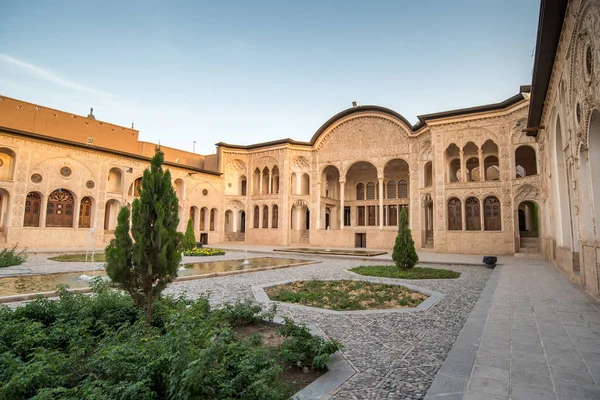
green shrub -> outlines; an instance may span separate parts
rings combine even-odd
[[[418,256],[415,249],[414,243],[408,221],[406,210],[402,207],[400,214],[400,218],[397,237],[393,249],[392,258],[395,262],[397,267],[401,270],[407,270],[413,267],[418,261]]]
[[[288,337],[281,346],[281,354],[284,360],[301,367],[306,366],[322,370],[326,368],[326,364],[330,355],[342,349],[342,344],[335,340],[326,340],[318,336],[313,336],[306,325],[296,324],[290,319],[284,318],[285,324],[279,331],[281,335]]]
[[[193,227],[193,223],[192,218],[188,219],[187,227],[185,233],[183,243],[183,247],[184,251],[190,251],[196,248],[196,240]]]
[[[219,309],[211,309],[206,295],[194,301],[181,297],[161,297],[154,302],[149,336],[145,321],[145,310],[138,308],[130,296],[109,289],[107,283],[97,279],[93,284],[94,293],[90,296],[61,290],[59,300],[38,299],[12,310],[0,304],[0,400],[41,399],[220,399],[279,400],[288,399],[294,391],[280,379],[282,371],[281,359],[291,360],[299,365],[323,367],[328,356],[339,347],[312,336],[302,327],[287,323],[284,329],[288,338],[281,351],[263,347],[258,340],[249,340],[233,331],[232,325],[257,322],[275,310],[263,312],[259,306],[247,301],[228,304]]]
[[[26,248],[17,252],[18,244],[9,249],[4,249],[0,251],[0,268],[13,266],[20,265],[27,260]]]

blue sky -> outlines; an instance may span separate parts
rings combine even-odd
[[[289,137],[307,141],[329,117],[351,106],[352,101],[391,108],[415,124],[417,115],[502,101],[518,92],[519,85],[530,84],[540,0],[404,1],[305,0],[301,1],[127,1],[0,1],[0,94],[86,116],[91,106],[99,120],[140,129],[140,139],[192,151],[193,140],[198,153],[213,154],[215,142],[247,144]]]

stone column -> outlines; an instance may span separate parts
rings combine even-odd
[[[478,150],[479,165],[480,177],[480,181],[485,181],[485,171],[483,154],[483,150],[481,149]]]
[[[383,196],[384,180],[383,176],[378,178],[379,182],[379,228],[382,229],[384,224],[383,217]]]
[[[237,224],[238,214],[237,210],[232,210],[232,231],[233,233],[237,233]]]
[[[466,202],[465,200],[461,200],[461,216],[462,230],[465,231],[466,229]]]
[[[321,181],[317,181],[317,187],[319,187],[319,192],[317,198],[316,211],[317,209],[316,222],[316,230],[321,229],[321,202],[320,200],[322,191],[321,190]]]
[[[259,194],[263,195],[263,173],[264,172],[260,171],[259,176]]]
[[[345,180],[341,180],[339,181],[340,189],[340,229],[344,229],[344,212],[345,184]]]
[[[464,151],[462,150],[460,150],[460,164],[461,178],[461,182],[466,182],[466,165],[464,157]]]
[[[76,200],[73,205],[73,211],[72,209],[73,215],[73,227],[75,228],[79,228],[80,206],[81,208],[81,199],[77,200],[79,201]],[[63,212],[65,211],[64,209]]]
[[[480,200],[480,228],[483,232],[485,230],[484,221],[485,223],[484,217],[485,213],[484,212],[484,200]]]
[[[272,177],[272,173],[273,172],[269,171],[268,192],[268,194],[272,194],[273,192]]]

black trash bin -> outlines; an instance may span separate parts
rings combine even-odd
[[[489,268],[494,268],[496,265],[497,261],[497,257],[495,256],[484,256],[483,259],[483,263]]]
[[[196,242],[196,246],[197,248],[201,248],[203,247],[203,243],[201,242]]]

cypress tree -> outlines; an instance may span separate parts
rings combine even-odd
[[[406,270],[412,268],[418,261],[418,256],[416,252],[410,229],[408,225],[408,219],[406,211],[403,207],[400,214],[400,221],[398,229],[398,233],[393,250],[392,257],[395,262],[397,267],[401,270]]]
[[[186,230],[184,238],[184,251],[189,251],[193,250],[196,246],[196,241],[195,234],[193,228],[193,223],[191,217],[188,221]]]
[[[131,234],[133,242],[129,236],[129,212],[126,208],[120,211],[114,238],[105,251],[107,263],[107,274],[118,286],[130,294],[135,303],[146,310],[146,324],[149,329],[153,303],[160,294],[177,276],[177,271],[181,258],[181,248],[183,235],[176,230],[179,223],[178,210],[178,200],[171,182],[170,170],[163,170],[164,154],[158,147],[150,163],[150,168],[144,171],[138,196],[132,204],[132,221]]]

